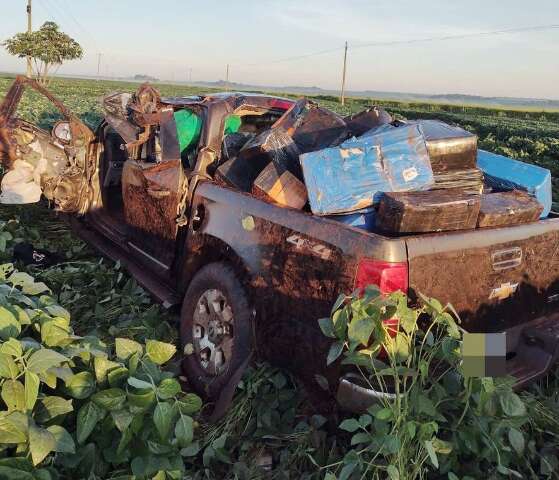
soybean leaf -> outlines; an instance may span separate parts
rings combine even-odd
[[[37,400],[39,389],[40,381],[38,376],[34,373],[28,370],[27,370],[24,377],[25,379],[25,389],[24,393],[25,399],[25,406],[28,411],[32,411],[35,404]]]
[[[49,396],[39,400],[37,404],[37,409],[35,415],[35,420],[40,423],[45,423],[59,416],[73,411],[72,400],[67,400],[61,397],[53,396]]]
[[[129,372],[127,368],[122,366],[116,368],[109,371],[107,375],[108,382],[110,387],[121,387],[125,383],[129,376]]]
[[[354,316],[354,317],[349,324],[348,329],[348,336],[351,341],[359,343],[366,346],[368,343],[375,326],[375,321],[374,317],[367,316],[363,315],[364,316]]]
[[[193,393],[189,393],[180,398],[176,403],[177,407],[182,415],[192,415],[198,412],[202,407],[202,402],[201,398],[197,395]]]
[[[118,410],[122,408],[126,400],[126,394],[124,390],[117,388],[112,388],[98,392],[91,396],[91,399],[94,403],[103,408],[110,411],[114,410]]]
[[[14,314],[4,307],[0,305],[0,338],[3,340],[7,340],[12,337],[18,337],[21,332],[21,326]]]
[[[393,465],[389,465],[387,468],[387,472],[391,480],[399,480],[400,478],[399,472],[397,468]]]
[[[375,413],[375,417],[379,420],[384,421],[388,420],[392,418],[393,414],[392,410],[389,408],[382,408],[382,409],[378,411]]]
[[[124,338],[116,338],[115,341],[115,347],[117,358],[120,360],[126,360],[135,353],[143,354],[143,348],[141,344],[132,340]]]
[[[132,386],[139,389],[152,389],[154,388],[152,384],[151,383],[134,377],[130,377],[129,379],[128,377],[127,383]]]
[[[94,403],[90,401],[81,407],[78,413],[77,420],[77,440],[79,444],[83,444],[87,439],[97,424],[104,417],[104,411]]]
[[[157,388],[157,394],[160,399],[166,400],[175,397],[182,390],[180,384],[176,379],[172,378],[168,378],[163,380]]]
[[[83,399],[87,398],[92,395],[95,390],[95,380],[93,374],[89,372],[85,371],[73,375],[65,382],[66,388],[69,394],[74,398],[79,399]]]
[[[34,466],[36,466],[44,460],[49,453],[53,451],[56,446],[56,439],[53,434],[49,431],[32,424],[29,427],[29,448]]]
[[[438,469],[439,467],[438,459],[435,450],[431,441],[427,439],[424,443],[426,449],[430,459],[434,467]]]
[[[175,436],[181,448],[187,447],[191,443],[193,439],[193,421],[191,417],[184,415],[180,415],[175,427]]]
[[[0,353],[0,377],[10,379],[15,379],[19,372],[19,368],[12,357],[5,353]]]
[[[16,358],[21,357],[23,353],[23,349],[20,341],[15,338],[10,338],[8,341],[4,342],[0,346],[0,352],[11,356]]]
[[[161,342],[154,340],[148,340],[146,343],[146,352],[151,361],[158,365],[162,365],[171,359],[176,352],[176,347],[172,344]]]
[[[339,341],[332,344],[329,350],[327,358],[327,365],[329,365],[336,361],[339,357],[343,351],[344,346],[344,342],[340,341]]]
[[[16,380],[6,380],[2,386],[1,397],[5,403],[8,408],[8,411],[25,411],[25,390],[24,385],[20,382]]]
[[[0,416],[0,444],[18,444],[25,443],[28,438],[28,416],[20,412],[13,412],[7,415]]]
[[[173,420],[173,410],[172,406],[168,403],[164,402],[159,402],[155,408],[153,418],[154,423],[160,438],[163,441],[167,441],[169,438],[170,431]]]
[[[347,419],[342,422],[339,427],[341,429],[351,433],[357,431],[360,427],[360,426],[359,422],[355,419],[351,418],[352,419]]]
[[[513,392],[509,391],[501,394],[499,399],[502,408],[505,415],[512,417],[522,416],[526,414],[526,408],[521,398]]]
[[[319,319],[318,323],[321,330],[324,335],[330,338],[336,338],[336,336],[334,330],[334,325],[331,318],[329,317],[325,318]]]
[[[133,415],[128,411],[123,409],[121,410],[111,411],[111,415],[116,426],[119,431],[123,432],[128,429],[133,419]]]
[[[46,428],[53,436],[55,440],[55,445],[53,451],[61,453],[75,454],[75,444],[73,439],[66,429],[58,425],[53,425]]]
[[[512,427],[508,430],[508,438],[511,445],[518,455],[522,455],[524,451],[525,447],[525,442],[523,434],[518,430]]]
[[[122,366],[119,363],[111,361],[106,358],[102,357],[95,357],[93,361],[94,363],[94,367],[95,375],[97,383],[102,383],[106,381],[108,372],[113,369]]]
[[[53,367],[57,367],[63,363],[68,361],[68,358],[61,354],[51,349],[41,349],[34,352],[30,357],[27,364],[27,369],[32,372],[39,374]]]

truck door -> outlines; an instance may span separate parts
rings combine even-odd
[[[142,145],[136,158],[129,158],[124,164],[122,176],[122,185],[124,218],[129,228],[129,246],[140,259],[164,274],[170,267],[175,255],[175,242],[178,230],[177,220],[182,196],[186,188],[186,177],[183,169],[175,119],[172,107],[161,108],[159,129],[155,131],[148,141]]]

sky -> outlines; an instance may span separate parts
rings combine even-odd
[[[120,77],[144,74],[171,81],[214,81],[224,79],[230,63],[230,81],[257,85],[280,86],[318,86],[328,90],[340,87],[344,42],[348,42],[347,89],[440,94],[455,93],[477,95],[559,99],[559,29],[390,46],[358,47],[362,44],[410,40],[552,24],[559,25],[559,0],[397,0],[207,0],[203,2],[187,0],[33,0],[33,24],[36,29],[45,21],[53,20],[85,48],[84,59],[63,65],[60,74],[97,75],[98,53],[101,53],[101,75]],[[1,0],[0,41],[26,28],[25,0]],[[0,46],[0,71],[25,71],[25,62],[11,57]],[[329,53],[310,56],[305,55],[325,51]]]

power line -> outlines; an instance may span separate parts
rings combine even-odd
[[[556,29],[559,29],[559,24],[554,24],[550,25],[545,25],[513,28],[481,32],[466,34],[450,35],[417,39],[377,42],[353,45],[350,47],[353,49],[386,46],[405,45],[419,43],[464,39],[486,36],[509,34]]]
[[[71,10],[69,2],[65,0],[60,1],[65,5],[62,8],[65,13],[82,32],[92,40],[95,48],[98,49],[98,43],[96,37],[91,33],[89,29],[84,26],[74,15]],[[54,2],[56,0],[51,0]]]
[[[377,42],[349,45],[348,49],[355,49],[375,47],[404,45],[442,41],[446,41],[479,37],[540,31],[555,29],[559,29],[559,24],[519,27],[505,29],[454,35],[436,36],[424,38]],[[254,63],[242,64],[233,64],[237,67],[263,67],[268,65],[299,60],[327,54],[344,50],[346,46],[341,46],[333,48],[310,53]]]
[[[234,66],[240,67],[244,67],[261,66],[286,62],[303,59],[316,56],[324,55],[330,53],[339,51],[344,50],[344,46],[334,48],[311,53],[277,59],[275,60],[261,62],[257,63],[247,64],[239,64]]]

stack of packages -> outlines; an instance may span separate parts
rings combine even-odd
[[[308,201],[302,170],[299,161],[299,156],[307,152],[316,151],[338,144],[349,136],[348,128],[343,119],[336,114],[305,99],[300,99],[269,129],[261,133],[244,145],[235,157],[220,165],[216,173],[218,180],[263,199],[285,206],[300,209],[304,207]]]
[[[352,116],[344,118],[305,99],[300,99],[268,130],[258,135],[243,146],[234,158],[229,159],[218,168],[216,177],[223,182],[267,201],[298,209],[304,208],[308,204],[313,214],[333,219],[355,227],[392,234],[462,230],[480,227],[493,227],[531,222],[548,215],[551,207],[551,179],[549,170],[477,150],[477,136],[460,128],[433,119],[408,122],[395,121],[381,108],[373,107]]]

